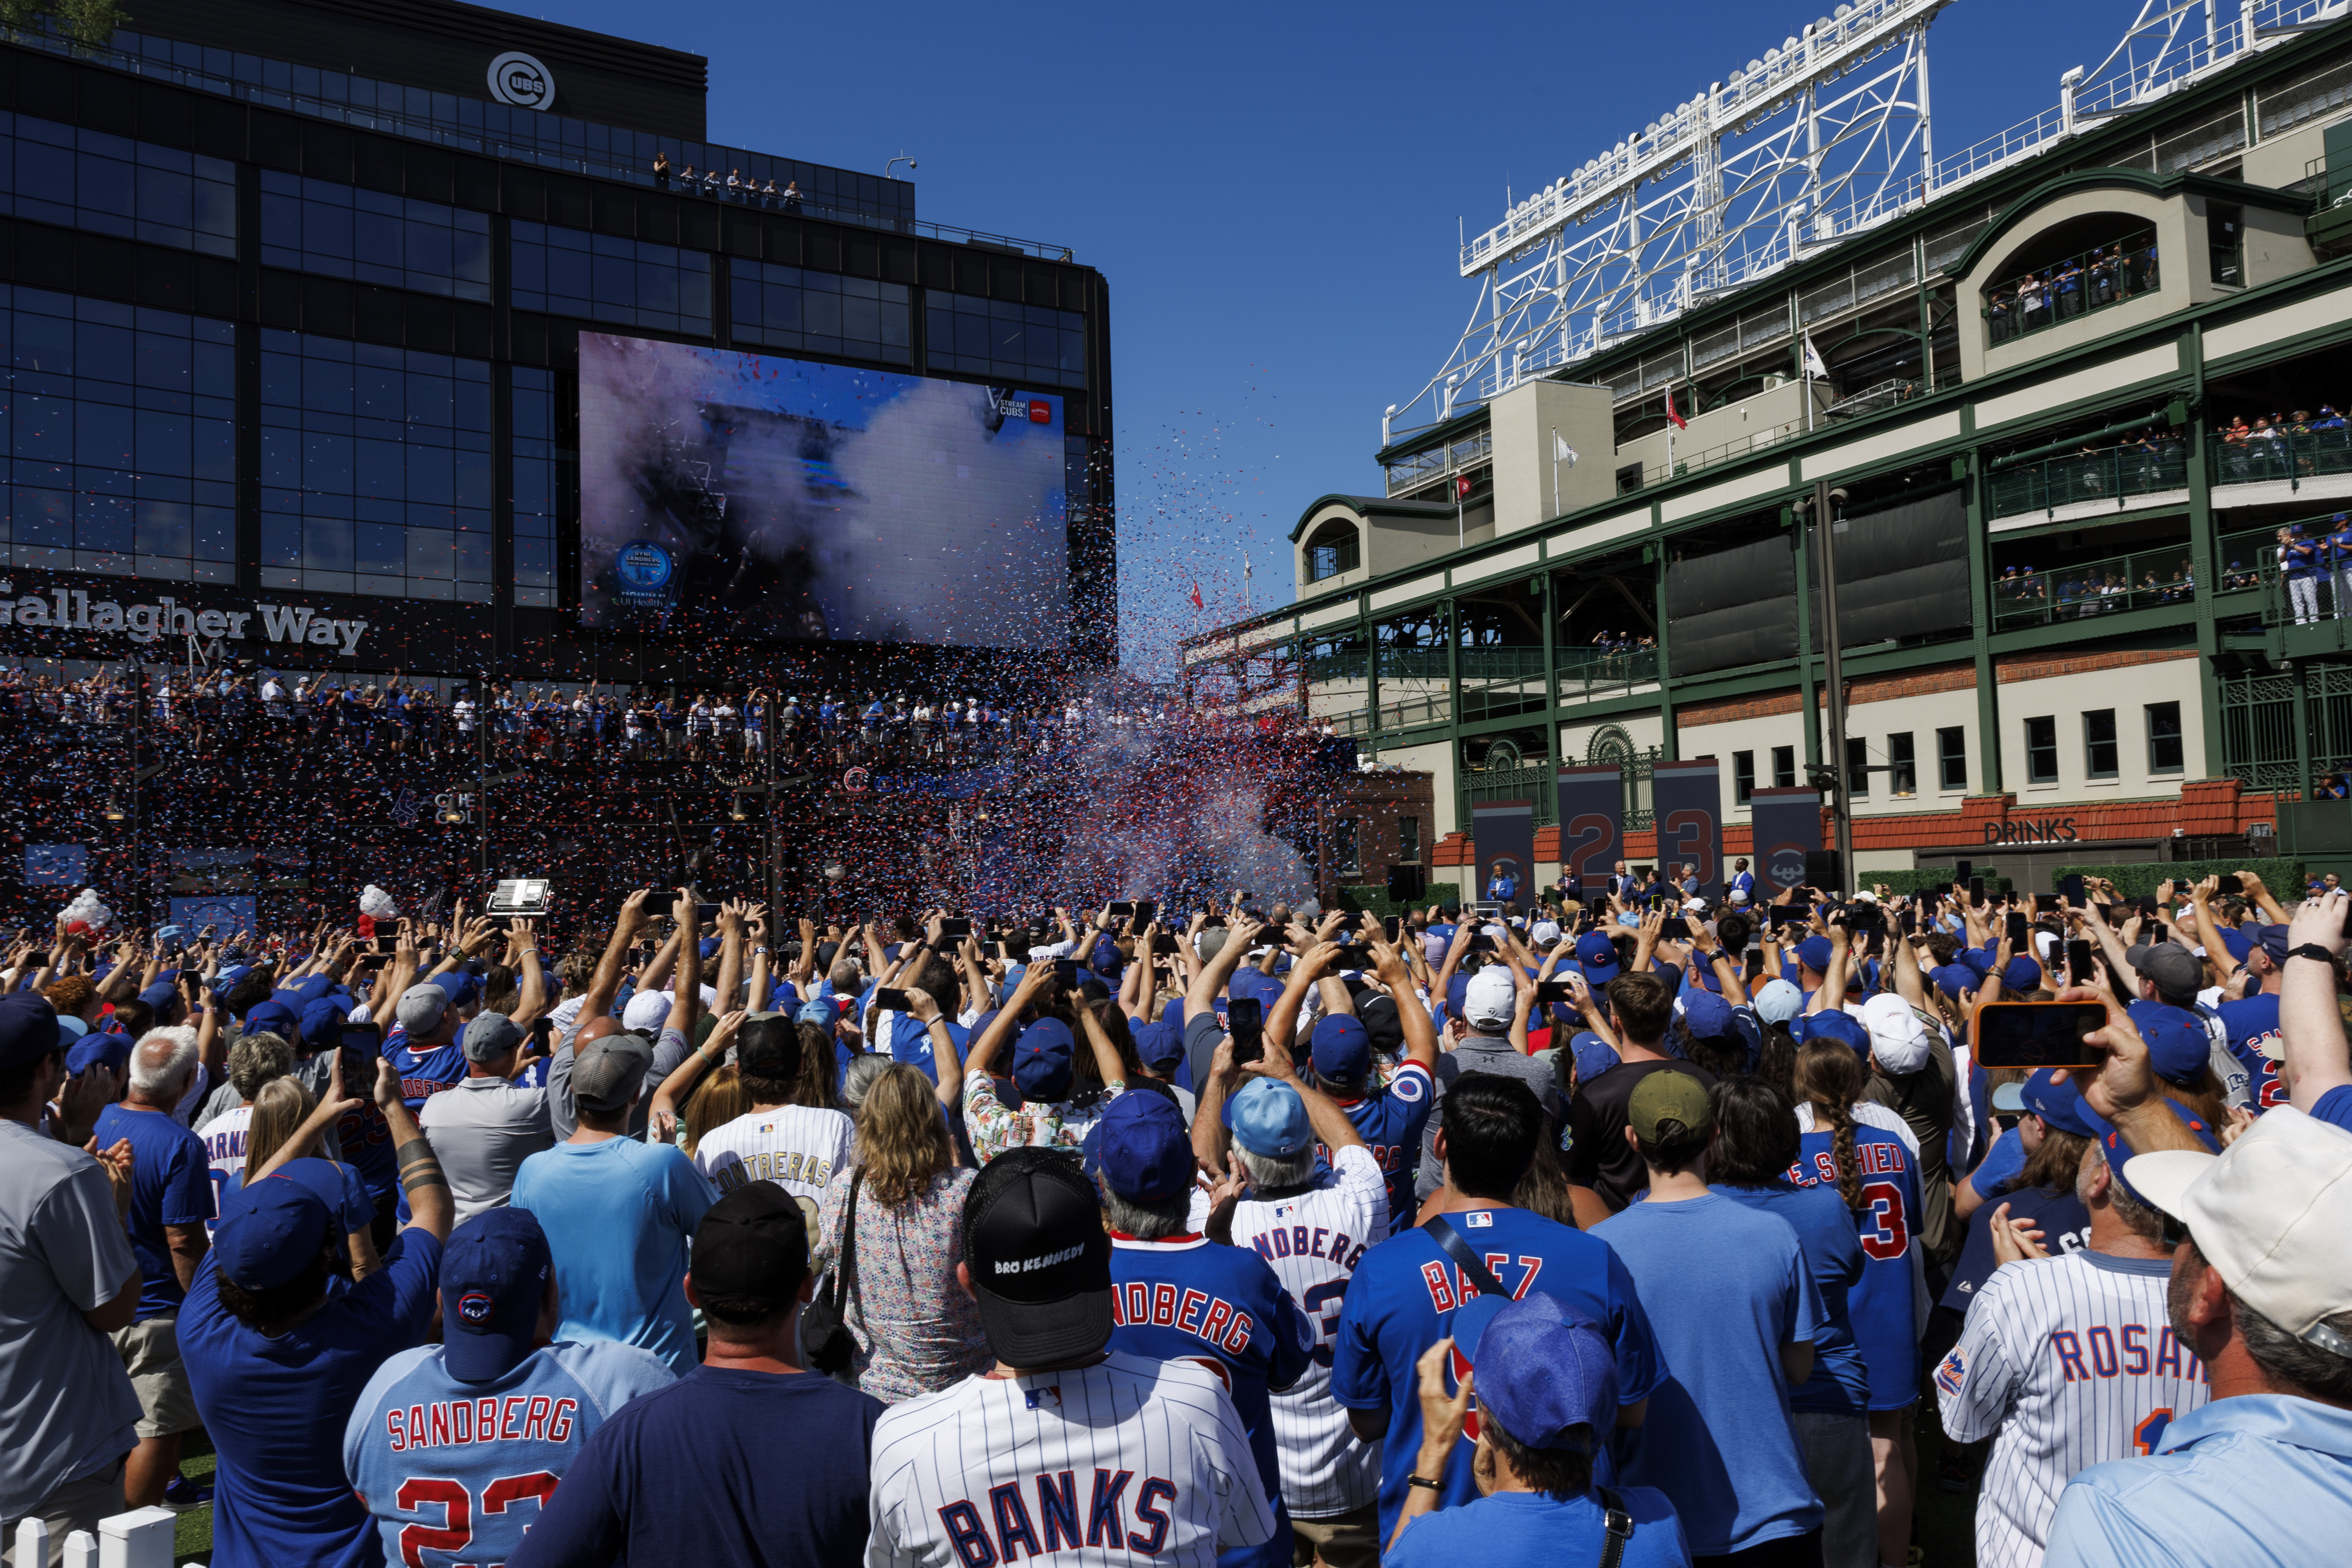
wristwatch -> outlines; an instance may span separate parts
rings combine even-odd
[[[2285,955],[2287,959],[2301,958],[2315,960],[2333,967],[2336,961],[2335,956],[2323,946],[2315,942],[2308,942],[2291,949]]]

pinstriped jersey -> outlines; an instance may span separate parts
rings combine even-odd
[[[1379,1490],[1381,1447],[1355,1437],[1346,1411],[1331,1395],[1334,1342],[1348,1286],[1366,1248],[1388,1233],[1389,1193],[1377,1157],[1364,1147],[1343,1147],[1313,1189],[1274,1200],[1246,1197],[1234,1207],[1231,1233],[1234,1246],[1251,1248],[1265,1259],[1304,1313],[1314,1334],[1312,1363],[1296,1384],[1271,1396],[1271,1426],[1276,1445],[1282,1496],[1292,1516],[1311,1519],[1337,1516],[1373,1501]],[[1190,1228],[1199,1228],[1209,1213],[1205,1192],[1196,1192]]]
[[[835,1173],[847,1164],[854,1128],[847,1116],[831,1109],[789,1105],[750,1112],[711,1131],[698,1142],[691,1160],[721,1197],[759,1179],[772,1182],[796,1199],[812,1236],[817,1234],[818,1215],[824,1190]]]
[[[873,1435],[866,1568],[993,1568],[1040,1557],[1060,1564],[1129,1567],[1144,1558],[1171,1568],[1208,1568],[1221,1550],[1261,1545],[1273,1538],[1276,1521],[1238,1413],[1220,1374],[1191,1358],[1162,1362],[1114,1350],[1094,1366],[1015,1377],[974,1376],[939,1393],[893,1405],[879,1417]]]
[[[2205,1405],[2210,1394],[2206,1370],[2169,1327],[2167,1307],[2168,1262],[2122,1258],[2087,1250],[2002,1266],[1985,1282],[1970,1303],[1960,1341],[1936,1368],[1934,1379],[1946,1432],[1966,1443],[1998,1434],[1985,1471],[1975,1528],[1979,1568],[2033,1568],[2041,1563],[2060,1495],[2073,1474],[2094,1464],[2157,1452],[2168,1422]]]

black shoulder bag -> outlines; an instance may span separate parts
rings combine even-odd
[[[830,1376],[849,1369],[860,1347],[845,1319],[847,1304],[856,1289],[856,1215],[862,1169],[854,1173],[844,1221],[840,1257],[835,1268],[831,1290],[818,1293],[801,1312],[800,1339],[808,1366]]]

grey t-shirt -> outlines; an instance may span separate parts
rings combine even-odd
[[[552,1136],[556,1142],[567,1142],[579,1124],[571,1083],[574,1057],[574,1041],[567,1038],[550,1058],[546,1089]],[[664,1080],[683,1063],[691,1047],[684,1033],[666,1028],[654,1048],[653,1062],[645,1079],[643,1091],[632,1114],[629,1135],[642,1136],[648,1122],[651,1100]]]
[[[1447,1089],[1464,1074],[1488,1073],[1521,1079],[1535,1093],[1555,1131],[1564,1110],[1552,1066],[1514,1048],[1507,1036],[1467,1035],[1461,1044],[1439,1058],[1430,1114],[1424,1127],[1421,1157],[1414,1182],[1415,1200],[1425,1198],[1443,1184],[1443,1173],[1434,1149],[1434,1140],[1441,1124],[1441,1106]]]
[[[418,1116],[419,1124],[432,1144],[451,1186],[457,1225],[509,1202],[516,1173],[528,1155],[553,1146],[549,1089],[519,1088],[501,1078],[470,1076],[447,1091],[429,1097]]]
[[[136,1445],[141,1406],[114,1345],[80,1316],[81,1310],[103,1306],[141,1276],[106,1175],[92,1156],[13,1120],[0,1119],[0,1342],[8,1348],[0,1357],[0,1521],[13,1521],[35,1510],[58,1487],[104,1467]]]

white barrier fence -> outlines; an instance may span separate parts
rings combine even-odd
[[[87,1531],[73,1531],[66,1535],[62,1549],[62,1568],[173,1568],[177,1514],[168,1509],[149,1506],[100,1521],[96,1537]],[[16,1533],[14,1560],[20,1568],[39,1568],[50,1560],[50,1534],[46,1521],[30,1518],[20,1521]]]

